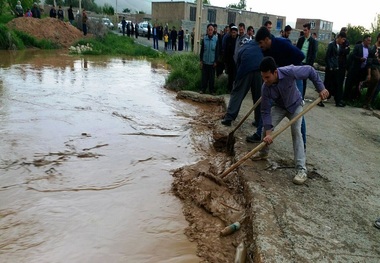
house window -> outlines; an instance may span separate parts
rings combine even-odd
[[[310,25],[311,29],[315,29],[315,21],[310,21]]]
[[[264,23],[267,22],[269,20],[269,16],[263,16],[262,25],[266,24]]]
[[[196,7],[190,7],[190,21],[196,21]]]
[[[236,17],[236,12],[228,12],[228,24],[234,23],[235,25]]]
[[[210,23],[215,23],[216,21],[216,10],[214,9],[208,9],[208,12],[207,19],[209,22]]]
[[[277,19],[276,28],[276,30],[281,30],[283,27],[283,19]]]

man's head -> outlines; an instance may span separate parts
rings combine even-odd
[[[286,25],[288,26],[285,26],[284,33],[283,32],[283,37],[288,38],[289,38],[290,34],[291,34],[292,28],[290,25]]]
[[[254,33],[255,33],[254,30],[253,26],[249,26],[247,29],[247,35],[251,37],[253,37]]]
[[[207,27],[207,35],[210,37],[212,37],[214,33],[214,28],[212,24],[208,24]]]
[[[265,22],[264,25],[270,32],[272,28],[272,22],[269,20]]]
[[[239,29],[238,27],[239,32],[239,36],[243,36],[245,33],[245,24],[243,23],[239,23]]]
[[[337,35],[336,39],[336,43],[339,45],[342,45],[346,40],[347,35],[346,34],[345,32],[341,32]]]
[[[214,29],[214,34],[217,34],[218,30],[217,29],[217,24],[214,23],[213,25]]]
[[[371,44],[371,40],[372,40],[370,35],[369,34],[365,34],[363,38],[363,40],[362,44],[366,47],[368,48]]]
[[[257,31],[257,32],[255,36],[255,41],[258,42],[258,43],[260,47],[263,51],[267,50],[271,48],[271,43],[272,43],[271,39],[271,35],[269,30],[264,26]]]
[[[265,85],[269,86],[277,82],[278,82],[278,75],[277,66],[273,57],[267,56],[268,57],[264,57],[260,64],[260,70],[263,81],[265,84]]]
[[[308,38],[310,37],[310,33],[311,25],[310,23],[307,23],[303,25],[303,29],[304,35],[307,39]]]
[[[236,38],[238,33],[238,29],[235,25],[231,27],[230,28],[230,35],[234,38]]]

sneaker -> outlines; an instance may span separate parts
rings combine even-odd
[[[261,141],[261,136],[260,136],[256,133],[252,134],[254,135],[248,136],[246,137],[246,141],[252,143],[260,143]]]
[[[257,161],[269,159],[267,158],[269,157],[268,153],[264,153],[260,152],[256,154],[251,157],[252,162],[253,161]]]
[[[221,124],[225,125],[226,126],[231,126],[232,121],[230,120],[223,119],[221,122]]]
[[[293,179],[293,183],[298,185],[302,185],[307,179],[307,175],[305,171],[303,170],[298,170],[297,174],[296,175]]]
[[[375,227],[380,229],[380,218],[379,218],[375,221],[374,225]]]

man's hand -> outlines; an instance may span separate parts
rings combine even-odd
[[[272,131],[266,131],[266,135],[263,139],[264,142],[268,145],[272,144],[273,143],[273,139],[271,133],[272,135]]]
[[[327,89],[323,89],[319,94],[319,95],[323,101],[324,100],[327,99],[329,95],[329,93]]]

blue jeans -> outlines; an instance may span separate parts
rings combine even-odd
[[[302,136],[305,148],[306,148],[306,124],[304,116],[302,117],[301,132]],[[301,95],[303,95],[303,88],[304,90],[303,84],[303,80],[296,80],[296,84],[299,91],[300,91]],[[304,99],[304,97],[301,98]]]

